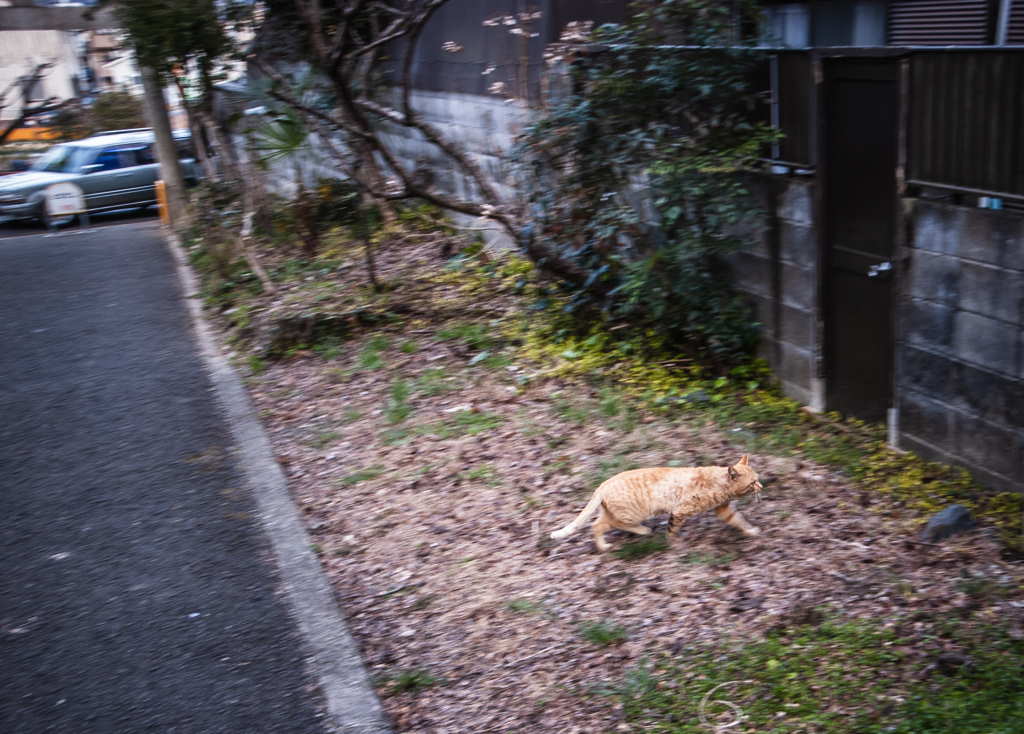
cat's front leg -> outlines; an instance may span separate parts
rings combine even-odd
[[[678,511],[673,511],[670,516],[666,534],[666,538],[671,542],[679,528],[680,528],[689,515]]]
[[[756,535],[760,534],[760,530],[756,527],[750,525],[734,506],[732,502],[728,502],[716,508],[715,511],[719,518],[749,535]]]

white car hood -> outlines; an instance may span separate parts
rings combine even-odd
[[[79,174],[57,173],[34,171],[28,171],[0,177],[0,193],[11,193],[23,190],[30,190],[56,183],[76,179]]]

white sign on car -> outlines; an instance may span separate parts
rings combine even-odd
[[[54,184],[46,188],[45,193],[47,214],[52,218],[74,215],[86,211],[85,198],[82,189],[73,183],[67,182]]]

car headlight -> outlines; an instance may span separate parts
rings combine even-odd
[[[0,194],[0,204],[12,205],[13,204],[20,204],[25,202],[27,197],[21,194]]]

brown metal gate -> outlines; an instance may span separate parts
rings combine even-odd
[[[893,347],[892,321],[894,248],[896,228],[896,171],[898,156],[899,95],[898,90],[899,65],[896,60],[833,59],[825,61],[824,119],[824,172],[825,320],[826,405],[831,409],[873,420],[883,419],[891,402]]]

